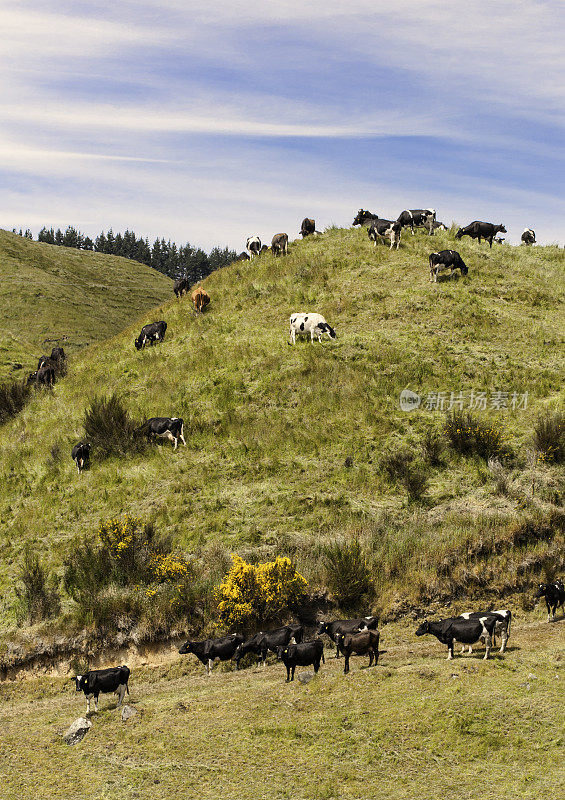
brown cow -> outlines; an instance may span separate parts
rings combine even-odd
[[[200,286],[192,292],[191,298],[195,309],[198,313],[198,311],[203,312],[204,308],[209,304],[210,298],[206,291]]]
[[[349,659],[352,654],[361,655],[369,655],[369,668],[373,664],[373,656],[377,666],[379,655],[379,643],[380,635],[378,630],[373,630],[365,629],[358,633],[350,634],[338,634],[338,639],[337,643],[339,648],[345,657],[344,675],[349,672]]]
[[[288,251],[288,235],[285,233],[278,233],[273,236],[271,247],[274,257],[281,254],[286,255]]]
[[[304,239],[307,236],[315,233],[315,219],[305,218],[304,219],[301,224],[301,234]]]

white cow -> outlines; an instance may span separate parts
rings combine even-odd
[[[336,334],[334,330],[326,321],[322,315],[315,313],[306,313],[300,312],[293,314],[290,318],[290,327],[289,334],[290,340],[289,344],[295,344],[296,339],[296,335],[310,335],[311,344],[316,336],[320,343],[325,332],[330,339],[336,339]]]

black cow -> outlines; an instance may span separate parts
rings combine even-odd
[[[398,222],[381,219],[377,219],[371,221],[367,228],[368,238],[374,242],[376,248],[378,241],[382,241],[385,237],[389,237],[390,241],[390,249],[393,249],[394,244],[398,250],[401,236],[401,226]]]
[[[367,210],[360,209],[357,214],[353,221],[352,225],[354,226],[359,225],[363,227],[367,227],[375,220],[379,219],[378,215],[374,214]]]
[[[336,644],[336,651],[335,658],[339,658],[340,648],[337,636],[339,634],[344,634],[355,633],[366,628],[373,630],[378,627],[378,617],[374,616],[366,617],[348,620],[337,620],[329,622],[325,622],[319,621],[317,629],[317,635],[327,634],[332,641]]]
[[[433,209],[415,209],[411,210],[404,210],[397,219],[397,222],[403,227],[410,227],[413,236],[415,232],[414,227],[428,227],[430,236],[433,234],[434,226],[433,224],[436,218],[436,211]]]
[[[265,666],[268,651],[276,653],[279,647],[302,642],[304,631],[303,627],[298,624],[291,624],[272,630],[258,632],[251,638],[239,645],[234,655],[234,659],[238,669],[240,660],[246,655],[251,652],[259,656],[263,666]]]
[[[292,645],[278,647],[277,656],[286,665],[287,675],[286,682],[293,681],[296,666],[304,666],[313,665],[315,674],[319,669],[321,660],[325,665],[325,660],[323,650],[323,642],[320,639]]]
[[[194,654],[206,668],[207,675],[209,676],[215,660],[225,661],[232,659],[239,645],[243,643],[244,637],[240,634],[231,634],[225,637],[194,642],[188,641],[178,650],[179,654]]]
[[[29,374],[27,381],[28,384],[34,384],[37,386],[42,386],[40,385],[51,387],[55,382],[55,367],[49,358],[34,372]]]
[[[532,245],[536,243],[535,233],[533,229],[525,229],[521,236],[521,242],[525,245]]]
[[[164,339],[165,333],[167,329],[167,323],[164,321],[160,321],[144,325],[139,336],[134,342],[136,349],[140,350],[148,343],[151,345]]]
[[[565,602],[565,586],[561,580],[558,580],[553,583],[540,583],[535,597],[538,601],[541,597],[545,597],[548,615],[548,622],[555,619],[555,615],[558,608],[564,606]]]
[[[349,659],[352,654],[361,655],[369,655],[369,667],[372,666],[373,658],[377,666],[379,655],[379,644],[380,634],[378,630],[373,630],[365,629],[357,633],[351,634],[337,634],[339,645],[345,657],[344,674],[349,673]]]
[[[242,251],[234,260],[236,262],[245,261],[250,260],[250,255],[246,252]]]
[[[495,616],[496,620],[496,624],[492,633],[492,644],[496,647],[496,634],[500,633],[502,641],[500,652],[505,652],[506,646],[510,633],[512,615],[510,610],[504,609],[499,610],[482,612],[465,612],[459,615],[461,619],[479,619],[483,617]],[[469,645],[469,653],[472,653],[472,645]],[[465,646],[463,646],[462,653],[464,652]]]
[[[449,269],[451,270],[452,277],[455,269],[460,269],[462,275],[468,275],[468,269],[460,255],[456,250],[442,250],[444,251],[434,252],[429,255],[430,281],[437,283],[438,274],[443,271]]]
[[[72,449],[72,459],[76,462],[79,474],[85,468],[89,466],[90,452],[91,446],[89,443],[79,442]]]
[[[184,294],[188,292],[190,287],[190,283],[187,277],[181,277],[175,281],[173,288],[174,294],[179,300]]]
[[[173,449],[177,449],[179,438],[186,447],[186,442],[183,435],[183,418],[150,418],[141,428],[141,433],[146,435],[149,438],[168,438],[174,446]]]
[[[437,621],[424,621],[415,632],[417,636],[432,634],[442,643],[448,646],[448,659],[453,659],[454,640],[464,644],[471,645],[484,638],[486,649],[484,660],[489,658],[492,642],[492,637],[498,618],[494,615],[486,615],[480,618],[464,619],[460,617]]]
[[[301,224],[301,234],[304,239],[306,236],[311,235],[315,233],[315,220],[308,218],[304,218]]]
[[[90,713],[90,701],[94,696],[95,706],[95,712],[98,712],[98,698],[100,693],[114,693],[118,695],[118,706],[122,704],[126,691],[129,695],[129,690],[128,683],[130,675],[130,669],[126,666],[122,666],[112,668],[97,670],[92,670],[83,675],[77,675],[75,679],[77,692],[83,691],[86,697],[87,703],[87,713]]]
[[[465,227],[458,230],[456,234],[456,239],[460,239],[466,235],[474,239],[478,239],[480,245],[482,238],[489,242],[490,248],[492,248],[493,240],[497,233],[506,233],[507,231],[504,225],[500,224],[500,225],[478,221],[474,221]]]

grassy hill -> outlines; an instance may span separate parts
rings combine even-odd
[[[167,302],[110,339],[88,349],[73,360],[67,377],[50,393],[38,394],[19,416],[0,430],[0,585],[4,590],[2,621],[5,631],[14,624],[13,584],[24,545],[30,542],[57,574],[78,536],[95,536],[98,522],[128,511],[148,521],[206,569],[220,571],[232,550],[255,560],[288,553],[313,587],[327,585],[320,549],[324,541],[359,539],[371,569],[380,609],[397,614],[407,603],[423,605],[437,598],[480,595],[496,598],[525,586],[545,569],[563,568],[563,468],[531,456],[533,426],[542,410],[564,408],[563,376],[565,253],[557,248],[488,247],[466,240],[456,244],[469,267],[469,277],[430,283],[427,264],[429,250],[455,246],[451,232],[405,237],[399,252],[371,246],[364,230],[335,230],[292,246],[289,257],[234,264],[211,275],[204,283],[213,300],[205,314],[196,316],[188,298]],[[71,445],[82,436],[83,413],[91,395],[119,391],[133,416],[183,416],[187,446],[173,453],[169,445],[158,445],[144,453],[97,462],[79,477],[70,458]],[[457,453],[442,435],[445,411],[425,409],[425,400],[432,392],[464,392],[468,400],[471,391],[528,394],[527,408],[475,412],[502,437],[501,464],[489,467],[485,458]],[[336,342],[287,344],[289,314],[298,310],[322,312],[339,334]],[[137,353],[132,341],[141,324],[159,317],[169,322],[164,344]],[[413,468],[424,480],[423,490],[411,497],[401,474],[388,457],[401,449],[415,457]],[[423,396],[421,408],[408,414],[399,409],[399,395],[406,386]],[[4,235],[7,243],[51,255],[55,249]],[[153,273],[158,296],[164,280]],[[89,256],[101,269],[108,261]],[[70,251],[68,259],[87,257]]]
[[[122,258],[34,242],[0,229],[0,380],[10,375],[18,377],[35,368],[39,356],[50,351],[55,339],[71,354],[79,352],[81,348],[111,336],[142,314],[168,297],[171,291],[170,279],[144,265]],[[24,365],[21,369],[13,369],[18,364]]]

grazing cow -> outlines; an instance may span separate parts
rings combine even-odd
[[[337,339],[336,334],[333,328],[327,323],[322,315],[315,313],[306,313],[301,312],[293,314],[290,318],[290,324],[289,335],[290,339],[289,344],[295,344],[296,339],[296,335],[310,335],[310,340],[312,344],[315,336],[321,344],[323,334],[326,333],[330,339]]]
[[[433,232],[434,231],[439,230],[443,231],[447,231],[448,227],[443,223],[438,221],[434,221],[432,225]]]
[[[352,225],[354,226],[359,225],[363,227],[367,227],[375,220],[379,219],[378,215],[374,214],[367,210],[359,209],[357,214],[353,221]]]
[[[266,253],[270,250],[270,247],[264,244],[261,247],[259,254],[260,255],[262,255]]]
[[[232,659],[239,645],[243,643],[244,637],[240,634],[231,634],[225,637],[200,641],[188,641],[178,650],[179,654],[194,654],[206,668],[206,672],[208,677],[216,660],[225,661]]]
[[[368,617],[346,620],[337,620],[329,622],[319,621],[317,629],[317,635],[319,636],[325,633],[336,645],[336,651],[335,658],[339,658],[340,648],[338,635],[343,635],[355,633],[365,629],[376,630],[378,626],[378,617],[374,616],[366,616]]]
[[[175,296],[179,299],[186,293],[189,291],[190,285],[189,281],[187,277],[181,277],[176,280],[174,284],[173,289]]]
[[[430,281],[437,283],[438,274],[443,271],[450,268],[452,277],[455,269],[460,269],[462,275],[468,275],[468,269],[458,252],[453,250],[444,250],[431,253],[429,257],[430,277]]]
[[[55,369],[51,360],[47,358],[46,361],[43,361],[41,367],[33,373],[30,373],[27,379],[27,384],[34,384],[37,386],[46,386],[51,387],[55,382]]]
[[[272,241],[271,247],[274,257],[282,254],[285,255],[288,253],[288,235],[285,233],[278,233],[273,236]]]
[[[112,668],[97,670],[92,670],[83,675],[77,675],[75,679],[76,689],[77,692],[83,691],[86,697],[87,703],[87,714],[90,713],[90,701],[94,696],[95,706],[95,712],[98,712],[98,698],[100,693],[113,693],[118,695],[118,706],[122,704],[126,691],[129,695],[129,690],[128,683],[130,675],[130,669],[126,666],[121,666]]]
[[[478,239],[480,245],[482,238],[489,242],[490,248],[492,248],[493,240],[497,233],[506,233],[507,231],[504,225],[500,224],[500,225],[478,221],[474,221],[465,227],[458,230],[456,234],[456,239],[461,239],[464,235],[474,239]]]
[[[525,229],[521,236],[521,240],[522,244],[527,245],[532,245],[536,243],[535,233],[533,229]]]
[[[262,249],[261,242],[259,236],[255,235],[247,238],[246,244],[246,249],[249,253],[251,258],[259,255]]]
[[[308,218],[304,218],[301,224],[301,234],[303,239],[310,235],[315,234],[315,220]]]
[[[492,644],[496,647],[496,634],[501,635],[502,642],[500,650],[501,653],[505,651],[510,632],[512,614],[510,610],[502,609],[503,610],[480,612],[465,612],[459,615],[461,619],[478,619],[492,616],[496,618],[496,624],[492,633]],[[469,653],[472,653],[472,645],[469,645]],[[462,653],[466,650],[463,644]]]
[[[238,262],[250,260],[250,255],[243,251],[233,260],[236,262]]]
[[[136,349],[140,350],[148,344],[152,345],[164,339],[167,328],[167,323],[163,321],[159,321],[145,325],[141,330],[139,337],[134,342]]]
[[[141,427],[140,432],[144,434],[149,438],[167,438],[174,445],[173,449],[177,450],[178,440],[180,439],[185,447],[186,443],[183,434],[183,418],[150,418]]]
[[[202,313],[204,309],[210,302],[210,297],[206,291],[200,286],[192,292],[191,299],[194,305],[195,311]]]
[[[369,667],[371,667],[374,659],[376,667],[378,662],[379,654],[379,644],[380,634],[378,630],[365,629],[357,633],[349,634],[344,634],[338,633],[336,637],[336,642],[345,657],[344,674],[349,673],[349,659],[352,654],[361,655],[369,655]]]
[[[378,241],[383,241],[385,237],[389,237],[390,241],[390,249],[393,249],[394,244],[398,250],[401,236],[401,225],[393,221],[381,219],[371,221],[367,229],[369,239],[373,241],[376,248]]]
[[[296,666],[304,666],[313,665],[315,674],[319,669],[321,660],[325,665],[325,660],[323,650],[323,642],[319,639],[316,640],[279,647],[277,651],[277,655],[278,659],[283,661],[287,671],[287,675],[286,682],[293,681]]]
[[[492,635],[497,622],[497,617],[493,615],[486,615],[481,617],[469,619],[453,618],[437,621],[424,621],[415,632],[417,636],[432,634],[442,643],[448,646],[448,659],[453,659],[454,640],[464,644],[471,645],[484,638],[486,649],[484,659],[489,659],[492,642]]]
[[[263,666],[265,666],[268,651],[276,653],[279,647],[288,645],[301,643],[303,639],[304,630],[302,626],[298,624],[291,624],[272,630],[258,632],[251,638],[239,645],[234,655],[234,659],[238,669],[240,660],[246,655],[251,652],[259,656]]]
[[[428,227],[430,235],[433,235],[434,227],[434,223],[436,220],[436,211],[433,209],[414,209],[402,211],[397,220],[401,227],[410,227],[413,236],[415,232],[415,227]]]
[[[553,583],[540,583],[535,597],[538,601],[541,597],[545,597],[548,615],[548,622],[555,619],[555,615],[558,608],[564,606],[565,602],[565,586],[561,580],[558,580]]]
[[[77,466],[79,474],[85,468],[89,465],[91,445],[85,442],[78,442],[72,449],[71,455]]]

